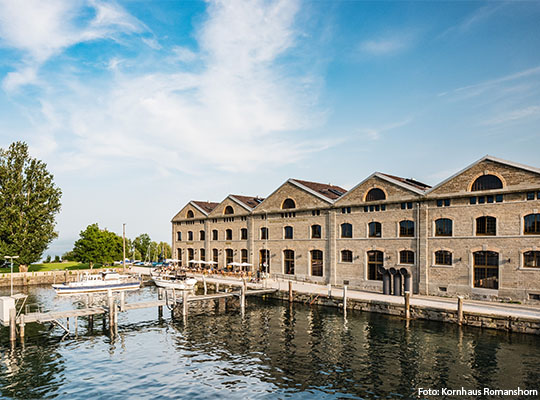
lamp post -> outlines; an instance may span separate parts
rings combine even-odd
[[[10,259],[11,263],[11,296],[13,296],[13,260],[14,258],[18,259],[20,257],[18,256],[6,256],[3,258],[8,259]]]
[[[126,255],[125,238],[125,228],[126,224],[124,222],[123,224],[123,263],[122,261],[123,267],[123,273],[125,273],[125,263]]]

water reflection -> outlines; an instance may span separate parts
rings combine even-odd
[[[94,331],[80,329],[79,337],[61,341],[61,332],[56,328],[49,332],[46,327],[34,324],[27,325],[27,343],[12,350],[7,343],[7,328],[0,331],[0,396],[22,398],[67,396],[71,398],[106,397],[168,398],[189,397],[270,398],[291,396],[297,398],[416,398],[417,388],[518,388],[539,388],[540,337],[514,334],[424,321],[407,322],[400,319],[376,314],[349,312],[345,318],[340,310],[250,299],[243,318],[236,308],[209,304],[193,306],[186,323],[181,319],[172,321],[166,309],[160,321],[156,309],[136,310],[120,314],[118,335],[109,339],[99,327],[101,317],[96,317]],[[50,308],[58,305],[46,290],[37,290],[31,294],[37,301],[50,302]],[[127,300],[148,300],[155,295],[151,287]]]

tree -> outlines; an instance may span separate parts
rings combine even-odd
[[[75,242],[73,250],[73,258],[78,261],[92,263],[109,263],[122,260],[123,245],[122,244],[122,238],[114,233],[106,230],[100,230],[98,224],[96,223],[88,226],[85,230],[80,232],[80,238]]]
[[[168,259],[172,258],[172,252],[171,247],[168,243],[164,242],[159,242],[158,247],[159,257],[160,261],[165,261],[163,260]]]
[[[7,255],[18,255],[22,270],[31,263],[38,261],[53,239],[57,237],[57,233],[54,231],[56,214],[60,211],[61,205],[60,201],[62,192],[54,183],[52,174],[47,171],[45,163],[35,158],[30,157],[27,144],[23,142],[16,142],[11,144],[7,150],[0,149],[0,257]]]
[[[138,251],[142,260],[145,260],[150,259],[151,241],[151,239],[149,235],[145,233],[138,236],[134,239],[133,243],[136,251]]]

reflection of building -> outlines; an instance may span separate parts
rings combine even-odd
[[[382,286],[377,266],[408,268],[413,276],[413,289],[417,293],[447,295],[460,293],[468,296],[510,298],[540,301],[540,170],[487,156],[433,187],[415,181],[381,173],[374,173],[349,191],[336,186],[292,179],[287,181],[266,198],[230,195],[220,203],[190,201],[172,220],[174,255],[185,263],[190,259],[216,261],[221,267],[230,262],[248,262],[260,267],[268,263],[272,274],[323,283],[343,284],[362,289],[380,291]]]

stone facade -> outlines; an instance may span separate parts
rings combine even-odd
[[[449,296],[461,295],[470,298],[514,300],[537,302],[540,298],[540,170],[487,156],[432,188],[418,182],[376,172],[347,192],[340,187],[290,179],[265,199],[230,195],[220,203],[189,202],[172,220],[173,253],[185,266],[189,259],[213,261],[221,268],[231,261],[252,263],[255,270],[265,270],[268,264],[270,274],[299,280],[348,286],[363,290],[382,291],[382,282],[376,272],[379,265],[388,268],[405,268],[412,274],[412,289],[414,293]],[[266,249],[269,253],[269,262],[265,263],[264,256]],[[263,236],[263,230],[268,230],[268,237]]]

